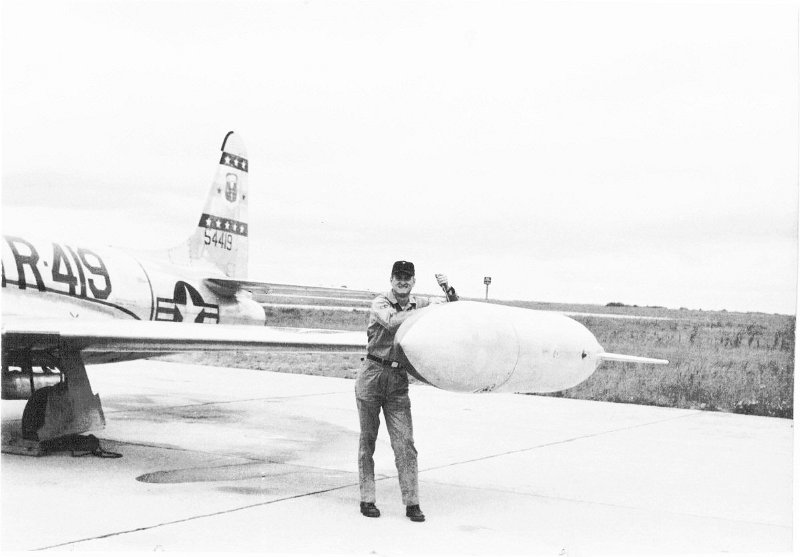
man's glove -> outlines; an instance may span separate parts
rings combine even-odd
[[[457,301],[458,297],[453,287],[448,286],[448,279],[446,275],[442,274],[436,274],[435,276],[439,285],[445,293],[448,301]]]

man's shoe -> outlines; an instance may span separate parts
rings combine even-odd
[[[374,503],[370,503],[360,502],[360,508],[361,514],[367,517],[376,518],[380,516],[380,510],[376,507]]]
[[[406,512],[406,516],[410,518],[411,521],[417,522],[421,522],[425,521],[425,516],[422,512],[418,504],[414,505],[407,506]]]

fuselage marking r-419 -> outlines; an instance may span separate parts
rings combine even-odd
[[[62,301],[55,306],[65,310],[61,317],[86,317],[115,315],[119,317],[153,321],[188,322],[213,324],[224,323],[264,324],[264,311],[255,301],[218,295],[207,287],[203,280],[208,276],[208,268],[201,271],[190,268],[177,268],[169,262],[142,260],[124,251],[113,248],[93,249],[56,242],[39,241],[16,235],[5,235],[2,247],[2,283],[4,303],[10,312],[14,312],[35,303],[36,298],[57,296]],[[233,222],[232,219],[217,219],[221,222]]]
[[[67,294],[71,296],[87,297],[87,282],[93,298],[103,301],[109,297],[112,287],[106,266],[97,254],[87,248],[78,248],[52,243],[52,268],[51,279],[53,284],[65,284],[68,288]],[[5,261],[3,261],[3,287],[9,282],[16,285],[21,289],[27,289],[28,283],[24,267],[30,268],[36,288],[40,291],[48,290],[38,266],[40,256],[34,245],[21,237],[13,236],[3,236],[13,254],[17,276],[17,282],[7,279],[5,271]],[[85,276],[87,271],[95,277],[102,277],[104,281],[101,288],[94,278]],[[50,266],[47,260],[41,259],[44,267]],[[27,253],[20,252],[20,246],[24,246]],[[77,270],[77,277],[73,271],[73,261]],[[51,287],[51,291],[60,292],[59,289]],[[80,293],[75,292],[80,285]],[[66,254],[71,254],[71,260]],[[93,262],[87,258],[94,258]]]
[[[81,299],[113,307],[134,318],[140,319],[135,313],[108,300],[112,293],[112,281],[107,267],[102,258],[93,250],[82,247],[74,247],[54,242],[50,243],[52,256],[48,258],[42,255],[45,251],[36,248],[33,243],[20,236],[4,236],[5,241],[2,262],[2,287],[15,286],[20,290],[33,289],[39,292],[44,292]],[[14,259],[12,264],[7,265],[7,260]],[[9,273],[5,272],[8,266]]]

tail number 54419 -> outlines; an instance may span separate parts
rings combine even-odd
[[[233,238],[233,234],[219,231],[215,231],[211,236],[208,231],[210,230],[206,229],[204,234],[205,238],[204,243],[221,249],[232,250]]]

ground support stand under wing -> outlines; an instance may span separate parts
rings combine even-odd
[[[37,455],[44,454],[38,442],[50,440],[67,435],[105,428],[105,420],[99,395],[93,393],[79,349],[60,340],[58,351],[58,367],[65,380],[50,391],[48,396],[44,416],[44,421],[37,431],[38,441],[22,438],[21,431],[3,431],[2,440],[2,451],[16,454]],[[31,355],[25,353],[23,366],[32,373],[30,365]],[[4,372],[8,369],[8,362],[4,362]],[[32,395],[27,404],[31,405]]]

